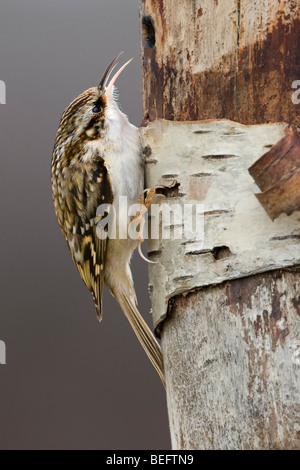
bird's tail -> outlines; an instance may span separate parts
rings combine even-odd
[[[165,378],[163,360],[161,349],[152,332],[146,323],[135,305],[135,302],[133,301],[127,296],[121,293],[117,298],[117,299],[123,311],[131,325],[137,337],[158,374],[159,375],[164,386],[166,389]]]

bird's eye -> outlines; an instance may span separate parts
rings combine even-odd
[[[101,106],[97,106],[97,105],[93,107],[92,111],[94,114],[98,114],[102,111],[102,107]]]

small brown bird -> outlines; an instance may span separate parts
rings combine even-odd
[[[93,295],[99,321],[102,317],[102,291],[104,282],[120,305],[162,381],[165,386],[163,362],[160,346],[136,307],[136,296],[130,268],[130,260],[134,251],[138,245],[138,241],[130,238],[115,238],[103,235],[103,231],[99,230],[100,217],[97,208],[104,204],[112,206],[118,234],[119,217],[118,213],[120,197],[126,197],[128,206],[137,203],[144,186],[144,168],[139,131],[120,110],[114,97],[114,85],[119,75],[131,61],[129,61],[108,81],[119,55],[108,67],[98,87],[90,88],[75,99],[64,111],[57,133],[52,160],[52,189],[55,211],[59,225],[67,242],[74,261],[84,282]],[[126,215],[127,225],[133,218]]]

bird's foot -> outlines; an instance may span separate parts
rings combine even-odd
[[[139,199],[139,203],[145,206],[147,210],[146,211],[148,210],[152,203],[154,203],[155,199],[158,197],[162,196],[162,194],[158,194],[157,191],[157,189],[164,189],[164,187],[162,186],[154,186],[156,187],[146,189],[142,192]],[[144,199],[144,195],[146,194],[145,201]]]
[[[157,197],[162,195],[157,193],[157,189],[163,189],[163,186],[156,186],[149,189],[145,189],[141,194],[138,201],[142,208],[133,218],[133,220],[139,220],[140,228],[138,238],[138,251],[142,259],[147,262],[153,264],[157,263],[146,258],[143,254],[141,249],[141,245],[144,241],[143,232],[144,232],[145,220],[144,216],[148,211],[152,203],[153,204]],[[146,197],[144,198],[145,193]]]

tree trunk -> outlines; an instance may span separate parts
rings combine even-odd
[[[150,244],[150,253],[159,263],[150,268],[155,326],[161,334],[166,373],[168,406],[173,449],[300,449],[300,324],[299,263],[300,231],[299,218],[283,216],[273,225],[252,194],[257,190],[247,170],[267,149],[278,141],[283,128],[275,128],[269,142],[263,140],[265,131],[254,125],[281,122],[292,123],[296,118],[300,107],[292,102],[292,84],[297,79],[300,60],[300,13],[297,0],[272,2],[267,0],[229,0],[225,2],[216,0],[143,0],[141,5],[144,117],[145,124],[162,119],[173,121],[195,121],[206,119],[229,119],[250,127],[242,127],[228,121],[210,122],[186,123],[186,127],[154,123],[144,129],[147,186],[153,183],[174,186],[164,194],[174,201],[198,201],[204,204],[205,237],[209,239],[209,247],[187,252],[188,241],[175,246],[159,241]],[[199,156],[192,140],[194,135],[198,135]],[[182,269],[183,275],[172,276],[172,272]],[[174,155],[172,163],[169,149],[172,142]],[[181,140],[182,161],[176,139]],[[223,126],[228,126],[233,131],[225,132]],[[234,230],[229,230],[233,219]],[[166,167],[167,156],[171,163]],[[282,244],[276,248],[276,241]]]

